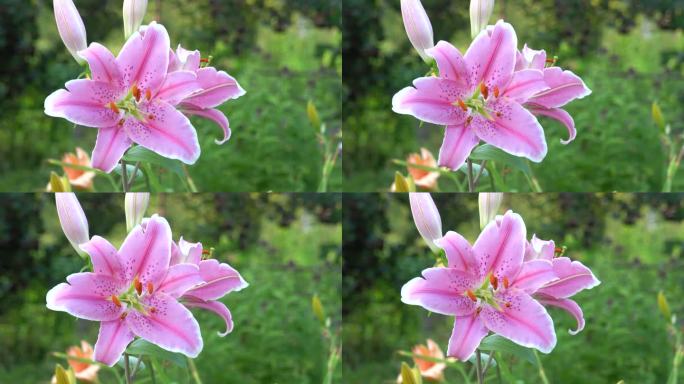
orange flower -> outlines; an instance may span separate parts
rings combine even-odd
[[[73,370],[77,379],[88,382],[97,382],[97,373],[100,368],[98,365],[88,364],[90,363],[74,360],[68,360],[68,364]],[[81,340],[81,347],[76,346],[72,346],[67,349],[67,355],[79,358],[81,358],[93,360],[93,348],[88,342]],[[52,377],[52,383],[56,383],[56,378]]]
[[[433,172],[408,166],[408,172],[415,182],[416,185],[427,189],[431,189],[435,188],[437,184],[437,180],[440,176],[439,172]],[[437,163],[431,152],[424,148],[421,148],[421,154],[413,153],[408,156],[407,163],[421,165],[434,168],[437,168]]]
[[[420,372],[422,377],[429,381],[436,382],[440,382],[444,380],[444,374],[443,372],[446,368],[446,364],[423,360],[419,358],[414,358],[414,362]],[[431,339],[427,339],[427,345],[420,344],[413,347],[412,351],[414,355],[418,355],[430,357],[438,359],[443,359],[445,358],[443,353],[439,346]],[[402,383],[401,376],[397,380],[398,383]]]
[[[93,178],[95,177],[95,173],[91,171],[86,171],[65,166],[64,165],[63,169],[71,185],[80,189],[91,189],[93,184]],[[91,167],[91,162],[87,153],[82,148],[76,147],[76,153],[65,153],[62,159],[62,163],[71,164],[82,166]],[[46,190],[51,191],[50,184]]]

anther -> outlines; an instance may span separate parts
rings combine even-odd
[[[466,125],[468,125],[472,122],[473,118],[472,116],[468,116],[466,120]]]
[[[151,96],[151,92],[148,88],[145,92],[146,99],[149,101],[150,99],[151,101],[152,94]]]
[[[202,252],[203,255],[209,255],[211,254],[210,250],[206,249],[203,249]]]
[[[118,114],[120,113],[120,111],[117,106],[114,102],[110,102],[108,105],[111,110]]]
[[[506,308],[511,308],[511,306],[512,306],[510,302],[506,302],[505,305]]]
[[[459,106],[460,106],[463,111],[467,112],[467,107],[465,103],[462,101],[464,100],[458,99],[457,102]]]
[[[507,277],[504,277],[503,279],[503,283],[505,288],[509,288],[509,281]]]
[[[150,282],[148,282],[147,285],[147,290],[148,294],[152,294],[153,292],[153,284]]]
[[[147,116],[148,120],[154,120],[154,115],[152,114],[150,114]]]
[[[482,307],[478,307],[476,310],[476,315],[479,315],[482,310]]]
[[[492,285],[495,291],[498,287],[498,281],[497,277],[490,273],[489,280]]]
[[[497,111],[495,114],[497,117],[501,117],[502,115],[502,113]]]
[[[466,293],[469,298],[473,301],[475,302],[477,301],[477,297],[475,295],[471,290],[467,290]]]
[[[151,312],[149,313],[156,313],[157,311],[155,307],[150,307],[149,311]]]
[[[121,314],[120,319],[123,320],[127,317],[128,312],[125,312]]]
[[[134,279],[134,286],[138,295],[141,295],[143,289],[142,284],[139,280],[137,276]]]
[[[209,59],[207,58],[201,58],[200,61],[202,63],[208,63],[209,61]]]
[[[121,307],[122,305],[120,301],[117,296],[113,295],[111,297],[112,301],[117,307]]]
[[[480,90],[484,98],[487,99],[489,94],[488,95],[488,90],[487,86],[483,83],[481,83],[480,86]]]
[[[497,99],[499,97],[499,93],[500,93],[498,86],[495,86],[494,89],[494,95]]]
[[[139,101],[141,96],[141,92],[137,85],[133,85],[132,89],[132,93],[137,102],[138,101]]]

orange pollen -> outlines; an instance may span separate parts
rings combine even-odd
[[[149,101],[151,98],[152,97],[151,92],[148,88],[145,92],[146,99]]]
[[[457,102],[462,109],[467,112],[467,107],[465,103],[462,101],[464,100],[458,99]]]
[[[203,255],[210,255],[211,252],[208,250],[207,249],[203,249],[202,252]]]
[[[482,309],[482,307],[478,307],[476,310],[476,315],[479,315]]]
[[[470,124],[472,122],[473,118],[472,116],[468,116],[466,120],[466,125]]]
[[[504,277],[503,279],[503,283],[505,288],[509,288],[509,281],[507,277]]]
[[[123,118],[122,121],[121,119],[118,123],[119,126],[123,126],[124,122]]]
[[[155,307],[150,307],[150,309],[149,309],[151,313],[156,313],[157,311]]]
[[[497,117],[501,117],[502,116],[501,112],[497,112],[495,113]]]
[[[554,252],[559,254],[563,252],[563,248],[559,247],[555,247]]]
[[[545,61],[547,62],[545,63],[555,63],[556,60],[554,58],[548,59],[548,57]]]
[[[137,276],[134,279],[134,284],[136,291],[139,294],[137,295],[141,295],[143,289],[142,284],[139,280]]]
[[[139,101],[141,96],[141,92],[137,85],[133,85],[132,89],[132,93],[136,100],[137,101]]]
[[[487,99],[489,94],[488,95],[488,90],[487,86],[483,83],[481,83],[480,86],[480,90],[485,99]]]
[[[116,113],[120,113],[120,111],[114,102],[110,102],[108,105],[109,108]]]
[[[154,115],[150,114],[146,117],[148,117],[148,120],[154,120]]]
[[[152,294],[153,292],[153,284],[150,282],[148,282],[147,285],[147,290],[148,294]]]
[[[490,275],[489,279],[491,283],[495,290],[498,288],[498,280],[495,275]]]
[[[506,308],[511,308],[511,304],[510,302],[506,302],[505,305]]]
[[[498,86],[495,86],[494,89],[494,95],[497,99],[499,96],[500,92]]]
[[[204,63],[208,63],[209,61],[209,59],[207,58],[202,58],[201,57],[200,62]]]
[[[477,301],[477,297],[475,295],[471,290],[467,290],[466,293],[469,298],[473,301],[475,302]]]
[[[125,312],[121,314],[120,319],[123,320],[126,318],[128,313],[126,312]]]
[[[121,307],[122,305],[120,301],[117,296],[113,295],[111,297],[112,301],[117,307]]]

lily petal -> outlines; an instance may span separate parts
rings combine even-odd
[[[522,51],[517,52],[516,59],[516,65],[515,69],[516,71],[524,69],[533,69],[542,70],[545,68],[547,55],[545,50],[536,50],[529,48],[526,43]]]
[[[540,106],[536,106],[532,104],[528,104],[527,107],[529,111],[535,115],[540,115],[552,118],[564,124],[568,131],[569,136],[567,140],[560,139],[562,144],[568,144],[575,139],[577,134],[574,121],[572,117],[569,113],[562,109],[558,108],[545,108]]]
[[[203,342],[201,337],[199,325],[190,311],[173,298],[163,293],[156,293],[143,299],[144,305],[155,309],[145,315],[132,310],[125,319],[126,323],[134,334],[171,352],[179,352],[191,358],[197,357],[203,348]]]
[[[194,72],[188,71],[175,71],[167,75],[155,97],[165,101],[172,105],[176,105],[193,93],[202,90]]]
[[[56,311],[63,311],[81,319],[96,321],[108,321],[116,319],[126,310],[124,305],[118,306],[110,299],[112,295],[117,295],[126,288],[121,282],[109,276],[92,273],[77,273],[67,276],[67,283],[61,283],[50,290],[46,295],[47,308]]]
[[[525,157],[535,162],[540,162],[546,156],[547,146],[543,129],[533,114],[525,109],[519,104],[511,100],[500,98],[487,103],[487,107],[492,111],[491,120],[480,115],[474,116],[471,125],[480,139],[501,149],[513,155]]]
[[[64,118],[75,124],[91,127],[107,127],[115,125],[120,119],[121,112],[118,113],[108,107],[109,103],[115,101],[119,92],[107,83],[84,79],[70,81],[66,84],[67,90],[61,89],[54,92],[46,98],[44,105],[45,112],[48,116]]]
[[[426,122],[441,125],[458,125],[466,121],[468,114],[458,104],[458,100],[464,100],[468,95],[469,88],[456,81],[432,77],[422,77],[413,81],[414,87],[407,87],[395,94],[392,101],[393,111],[400,114],[408,114]]]
[[[223,131],[224,135],[221,140],[215,138],[215,143],[219,145],[223,144],[229,140],[231,136],[231,132],[228,120],[224,113],[217,109],[201,109],[193,105],[183,103],[185,104],[181,104],[181,112],[187,115],[194,115],[209,119],[213,121],[221,127]]]
[[[537,259],[524,262],[516,278],[512,283],[513,287],[520,289],[530,294],[536,291],[541,287],[557,278],[554,272],[552,262],[548,260]]]
[[[544,74],[542,71],[534,69],[526,69],[515,72],[510,82],[502,94],[508,97],[515,101],[515,102],[522,103],[526,101],[534,95],[549,88],[544,79]]]
[[[94,360],[110,366],[114,366],[121,356],[130,342],[134,339],[134,335],[127,326],[124,320],[118,319],[113,321],[101,322],[97,341],[94,348]]]
[[[496,299],[500,304],[501,310],[488,306],[483,307],[481,314],[482,320],[488,329],[503,336],[520,345],[527,347],[535,348],[544,353],[548,353],[552,351],[557,341],[552,319],[541,304],[525,293],[514,290],[507,290],[497,294]]]
[[[565,71],[558,67],[549,67],[544,70],[544,79],[550,88],[537,94],[528,101],[547,108],[556,108],[561,107],[571,101],[576,99],[580,99],[592,93],[591,90],[587,87],[581,78],[570,71],[566,70]]]
[[[113,126],[99,129],[94,149],[92,155],[92,167],[96,168],[108,173],[114,169],[123,156],[126,151],[133,143],[130,139],[121,125],[117,124]]]
[[[200,149],[196,131],[187,117],[166,102],[159,100],[153,100],[152,102],[139,104],[139,109],[144,113],[145,121],[139,121],[133,118],[128,118],[124,124],[124,128],[131,139],[138,144],[171,159],[178,159],[187,164],[194,164],[200,155]]]
[[[184,100],[184,102],[203,108],[214,108],[231,99],[235,99],[245,94],[245,90],[238,84],[237,80],[223,71],[218,71],[212,67],[206,67],[197,70],[197,77],[201,90],[190,97]]]
[[[517,274],[523,259],[526,236],[526,228],[522,218],[518,214],[508,211],[505,215],[499,216],[485,227],[478,238],[473,247],[476,257],[478,257],[480,266],[479,276],[486,276],[491,272],[499,279],[508,278],[511,282]]]
[[[585,321],[582,310],[576,302],[572,300],[568,299],[559,299],[553,298],[545,295],[541,295],[536,299],[543,305],[548,306],[552,306],[560,308],[564,310],[574,317],[577,322],[577,328],[574,330],[567,330],[571,335],[575,335],[584,329],[585,325]]]
[[[464,237],[457,233],[450,230],[444,237],[434,242],[447,253],[448,267],[463,271],[469,272],[472,274],[477,274],[476,267],[477,267],[475,255],[469,242]]]
[[[547,284],[538,291],[540,293],[557,298],[565,298],[570,297],[584,289],[590,289],[600,284],[600,282],[594,275],[591,270],[578,261],[573,261],[566,257],[553,258],[553,270],[559,279]]]
[[[465,361],[473,354],[483,338],[489,333],[479,315],[473,313],[468,316],[456,317],[451,337],[450,336],[447,352],[447,356],[457,358],[458,360]]]
[[[169,266],[170,256],[171,230],[167,221],[162,217],[154,215],[147,221],[144,229],[140,225],[133,228],[124,241],[119,251],[126,279],[130,283],[136,276],[144,286],[148,283],[152,283],[156,288],[165,276]]]
[[[450,43],[445,41],[439,41],[435,47],[430,49],[426,50],[427,54],[435,59],[439,70],[439,77],[450,80],[461,82],[465,86],[467,86],[469,79],[468,67],[464,59],[459,50]]]
[[[536,237],[536,234],[533,234],[531,241],[526,243],[524,261],[534,260],[535,259],[542,259],[550,261],[553,260],[555,253],[555,242],[552,240],[542,240]]]
[[[122,269],[119,260],[119,256],[116,248],[107,240],[99,236],[93,236],[90,241],[87,242],[80,245],[80,248],[90,256],[93,267],[93,271],[97,274],[110,276],[118,280],[123,280]]]
[[[135,84],[143,92],[148,90],[154,94],[162,84],[166,75],[169,59],[169,37],[165,28],[160,24],[153,22],[143,32],[137,31],[131,35],[121,50],[117,58],[117,63],[122,72],[124,85],[127,89]]]
[[[465,54],[465,60],[470,70],[471,76],[470,84],[477,85],[481,83],[491,89],[495,87],[503,90],[510,80],[514,70],[516,60],[517,44],[517,37],[514,29],[510,24],[499,20],[493,28],[484,29],[474,40]]]
[[[469,315],[475,311],[475,303],[464,293],[478,284],[478,279],[469,273],[451,268],[428,268],[422,272],[424,278],[418,277],[411,280],[402,287],[401,294],[401,301],[407,304],[420,306],[432,312],[448,315],[461,316]]]
[[[158,290],[176,298],[181,296],[190,289],[198,285],[203,283],[198,266],[197,265],[186,263],[181,263],[170,267],[166,276],[160,285]]]
[[[206,301],[199,299],[191,297],[184,297],[184,303],[186,306],[191,308],[194,307],[200,308],[212,311],[221,317],[224,321],[227,329],[223,332],[218,332],[219,336],[223,337],[232,332],[234,324],[233,325],[232,316],[229,310],[222,302],[218,301]]]
[[[479,139],[469,125],[464,122],[459,125],[450,125],[446,127],[444,140],[440,148],[438,165],[447,167],[455,171],[462,167],[474,147],[479,143]]]
[[[99,43],[94,42],[86,49],[78,52],[79,55],[88,62],[89,67],[92,79],[98,81],[105,82],[116,88],[120,88],[123,86],[121,73],[114,56],[108,49]]]
[[[237,291],[245,288],[249,285],[236,270],[224,263],[220,263],[214,259],[203,260],[199,264],[199,273],[204,283],[190,290],[185,293],[204,300],[216,300],[224,296],[230,292]]]

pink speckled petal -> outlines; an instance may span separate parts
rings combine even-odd
[[[238,84],[237,80],[223,71],[218,71],[212,67],[207,67],[197,70],[197,77],[201,90],[183,101],[204,109],[216,107],[231,99],[235,99],[245,94],[245,90]]]
[[[564,110],[559,108],[546,108],[538,106],[532,104],[528,104],[527,107],[529,111],[535,115],[540,115],[552,118],[564,124],[568,132],[569,137],[565,140],[561,139],[561,143],[565,145],[573,141],[576,137],[577,132],[576,131],[574,120],[570,114]]]
[[[514,70],[516,60],[517,44],[517,37],[512,25],[499,20],[493,28],[488,28],[482,31],[474,40],[465,54],[465,60],[470,70],[471,78],[470,84],[476,85],[483,83],[490,89],[497,87],[503,90],[510,80]]]
[[[238,272],[227,264],[221,263],[214,259],[203,260],[199,264],[199,272],[204,283],[186,292],[186,294],[205,300],[216,300],[233,291],[238,291],[247,287],[247,283]]]
[[[510,98],[514,101],[519,103],[523,103],[536,94],[549,88],[544,79],[544,75],[542,71],[534,69],[525,69],[514,73],[510,82],[503,92],[503,96]]]
[[[105,47],[97,42],[93,42],[87,49],[78,52],[79,55],[88,62],[92,80],[105,82],[116,88],[120,88],[123,86],[121,73],[119,69],[114,55]]]
[[[219,336],[223,337],[230,333],[233,329],[233,325],[232,316],[228,308],[222,303],[218,301],[206,301],[199,299],[191,297],[185,297],[183,300],[186,307],[190,308],[195,307],[212,311],[221,317],[224,321],[227,329],[223,332],[218,332]]]
[[[134,338],[134,334],[130,330],[124,321],[120,319],[111,321],[101,322],[97,341],[94,348],[94,360],[110,366],[114,366],[120,358],[128,345]]]
[[[578,261],[573,261],[566,257],[553,258],[553,270],[559,279],[547,284],[539,290],[539,293],[558,298],[568,298],[585,289],[590,289],[600,284],[600,282],[594,275],[590,269]]]
[[[395,94],[392,101],[393,111],[400,114],[408,114],[426,122],[441,125],[458,125],[466,121],[468,114],[458,104],[458,100],[467,99],[469,88],[456,81],[432,77],[417,78],[413,83],[414,87],[407,87]]]
[[[122,283],[109,276],[92,273],[78,273],[67,276],[67,283],[60,284],[51,289],[46,295],[47,308],[56,311],[63,311],[79,318],[95,321],[107,321],[116,319],[123,313],[125,306],[119,307],[113,303],[110,296],[119,294],[127,288]]]
[[[587,87],[581,78],[570,71],[566,70],[565,71],[558,67],[552,67],[544,69],[544,79],[549,87],[547,90],[538,93],[528,102],[548,108],[556,108],[561,107],[573,100],[583,98],[591,94],[591,90]]]
[[[469,273],[451,268],[429,268],[423,271],[423,278],[418,277],[411,280],[402,287],[401,294],[401,301],[407,304],[420,306],[432,312],[448,315],[462,316],[472,314],[475,310],[475,303],[464,293],[468,290],[474,288],[478,283],[478,279]]]
[[[178,298],[190,289],[204,282],[201,277],[197,265],[185,263],[181,263],[170,267],[166,276],[160,285],[158,290],[167,294],[173,297]]]
[[[148,282],[152,283],[154,287],[158,287],[162,280],[165,276],[169,267],[171,242],[171,230],[167,221],[162,217],[155,215],[148,220],[144,229],[140,225],[133,228],[124,241],[119,251],[121,262],[126,280],[130,282],[137,276],[144,287]]]
[[[122,73],[124,85],[128,88],[135,84],[143,91],[143,95],[148,90],[154,94],[163,83],[169,63],[169,37],[165,28],[161,25],[153,22],[143,32],[137,31],[131,35],[121,50],[117,58],[117,63]]]
[[[537,259],[524,262],[516,278],[513,280],[511,285],[516,288],[524,291],[530,295],[541,287],[557,278],[553,270],[552,262],[548,260]]]
[[[118,280],[123,280],[122,270],[117,250],[109,241],[99,236],[93,236],[90,241],[87,242],[80,245],[80,248],[90,256],[94,272],[101,275],[106,275],[114,278]]]
[[[465,361],[473,354],[483,338],[488,334],[488,330],[484,325],[479,315],[474,313],[467,316],[456,317],[452,333],[448,345],[447,356],[457,358],[458,360]]]
[[[54,92],[46,98],[44,105],[45,112],[48,116],[64,118],[75,124],[91,127],[107,127],[115,125],[120,120],[121,112],[117,113],[108,107],[109,103],[117,99],[119,91],[113,88],[107,83],[84,79],[70,81],[66,84],[67,90],[61,89]]]
[[[560,308],[564,310],[574,317],[577,322],[577,328],[574,330],[567,330],[571,335],[575,335],[584,329],[585,325],[585,320],[583,316],[583,311],[575,301],[568,299],[558,299],[543,295],[539,295],[537,299],[542,305],[547,306],[552,306]]]
[[[199,91],[201,88],[196,76],[194,72],[186,71],[177,71],[168,74],[155,97],[165,101],[172,105],[176,105],[193,93]]]
[[[479,139],[469,125],[464,122],[459,125],[451,125],[446,127],[442,146],[440,147],[438,165],[447,167],[455,171],[462,167],[475,146],[479,143]]]
[[[444,237],[436,241],[436,244],[446,252],[449,267],[468,272],[474,275],[477,275],[477,262],[470,243],[461,235],[450,230]]]
[[[526,239],[526,228],[522,218],[518,214],[508,211],[505,215],[497,217],[494,221],[490,222],[483,230],[473,246],[474,251],[479,263],[479,276],[487,276],[491,271],[500,281],[505,277],[512,281],[517,274],[522,264]]]
[[[202,117],[211,120],[220,126],[223,131],[223,138],[219,140],[220,139],[215,139],[215,143],[219,145],[223,144],[229,140],[231,136],[231,131],[228,119],[223,112],[217,109],[201,109],[190,104],[181,104],[181,110],[184,114],[189,115],[194,115]]]
[[[435,59],[439,70],[439,77],[460,82],[467,86],[469,79],[469,74],[467,65],[459,50],[450,43],[445,41],[439,41],[434,48],[427,49],[426,53]]]
[[[114,169],[125,153],[131,146],[133,142],[129,138],[122,125],[117,124],[113,126],[99,129],[94,149],[92,155],[92,167],[109,173]]]

